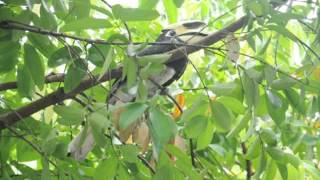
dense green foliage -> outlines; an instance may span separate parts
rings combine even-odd
[[[38,110],[22,120],[0,130],[0,178],[7,179],[112,179],[185,179],[248,179],[320,179],[320,52],[320,12],[318,0],[219,0],[215,1],[207,0],[140,0],[137,8],[130,8],[124,4],[108,6],[107,1],[93,0],[0,0],[0,119],[0,123],[8,113],[18,114],[15,109],[26,107],[60,88],[66,93],[73,92],[83,80],[95,76],[99,79],[103,78],[104,73],[121,65],[129,87],[137,86],[138,95],[136,101],[125,105],[119,124],[121,128],[127,127],[138,119],[144,112],[148,114],[148,126],[154,143],[149,145],[145,154],[141,156],[139,147],[129,143],[125,144],[115,143],[109,139],[114,136],[115,130],[109,116],[117,107],[109,107],[104,103],[113,81],[104,82],[68,99]],[[184,112],[180,115],[170,115],[174,110],[174,103],[166,96],[157,95],[148,100],[144,81],[151,75],[161,72],[168,55],[161,55],[135,61],[133,54],[155,40],[164,25],[185,20],[201,20],[207,23],[206,32],[215,32],[238,20],[241,16],[246,16],[247,20],[241,29],[224,39],[189,56],[191,62],[182,78],[169,87],[169,94],[175,95],[182,93],[185,102],[183,106]],[[80,129],[92,127],[97,145],[84,161],[78,162],[67,156],[67,145]],[[177,133],[184,138],[187,148],[181,149],[169,143]],[[159,154],[156,165],[147,165],[143,160],[152,161],[152,145]],[[65,78],[52,82],[47,79],[65,72]],[[111,45],[107,43],[91,42],[87,40],[99,39],[120,44]],[[6,82],[17,82],[17,87],[5,88]],[[64,34],[88,39],[66,38]],[[130,42],[143,42],[133,46]],[[193,142],[191,148],[189,139]],[[153,166],[155,173],[150,170]]]

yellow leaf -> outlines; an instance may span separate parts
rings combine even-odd
[[[176,96],[176,100],[178,104],[181,108],[185,105],[185,98],[183,94],[179,94]],[[173,118],[176,119],[181,115],[181,110],[180,112],[179,106],[178,108],[175,104],[172,114]]]
[[[317,120],[314,124],[314,128],[318,128],[316,129],[320,128],[320,120]]]

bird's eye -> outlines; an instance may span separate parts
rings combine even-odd
[[[176,32],[173,30],[168,30],[165,35],[169,37],[172,37],[176,35]]]
[[[176,34],[176,32],[172,30],[172,31],[169,32],[170,37],[171,36],[175,36]]]

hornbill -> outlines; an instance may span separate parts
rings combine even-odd
[[[207,34],[201,32],[206,24],[201,21],[189,21],[181,23],[170,25],[166,28],[164,28],[156,40],[154,44],[136,53],[136,57],[139,57],[166,53],[177,48],[182,46],[182,44],[191,44]],[[187,53],[184,57],[171,62],[164,63],[165,67],[163,71],[160,74],[149,77],[149,81],[147,84],[148,96],[150,97],[154,96],[159,89],[169,85],[180,78],[184,72],[188,63]],[[70,143],[68,147],[68,154],[75,158],[77,160],[84,160],[86,156],[94,147],[95,143],[91,128],[90,126],[86,131],[82,130]],[[113,85],[106,103],[113,105],[117,105],[133,101],[135,100],[136,94],[126,90],[126,79],[118,79]],[[125,142],[130,137],[128,136],[133,135],[133,130],[140,125],[134,124],[126,129],[121,131],[118,124],[119,118],[114,118],[114,125],[119,131],[120,140]],[[120,112],[116,113],[117,114],[122,113]]]

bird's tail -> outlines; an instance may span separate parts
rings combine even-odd
[[[89,152],[93,149],[95,145],[95,141],[93,136],[91,127],[89,127],[81,130],[81,132],[69,143],[68,148],[68,156],[71,156],[75,158],[75,160],[80,161],[84,160]]]

